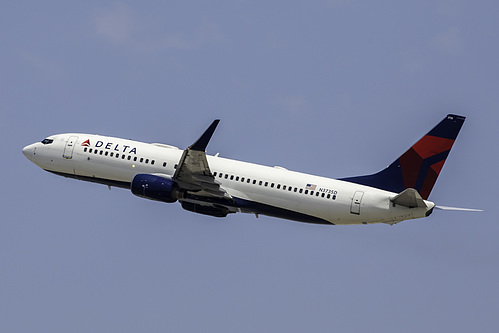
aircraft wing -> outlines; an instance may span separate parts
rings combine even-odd
[[[196,142],[184,150],[183,154],[178,164],[172,179],[178,184],[180,188],[189,191],[196,192],[197,195],[202,196],[220,197],[231,198],[215,179],[209,167],[206,155],[206,147],[214,132],[219,122],[217,118]]]

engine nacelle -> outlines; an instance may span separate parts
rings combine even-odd
[[[137,174],[133,179],[131,185],[131,190],[133,194],[140,197],[163,202],[172,203],[177,201],[179,194],[175,182],[170,179],[163,177],[150,174]]]
[[[216,217],[226,217],[229,212],[228,208],[222,207],[218,207],[206,206],[198,204],[183,201],[181,204],[183,209],[193,212],[201,214],[208,215]]]

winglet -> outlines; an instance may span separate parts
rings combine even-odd
[[[206,151],[206,149],[207,145],[211,138],[220,120],[216,118],[213,122],[209,127],[201,136],[195,143],[188,147],[188,149],[198,151]]]

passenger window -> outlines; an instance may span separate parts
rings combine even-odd
[[[122,159],[126,159],[124,158],[126,157],[123,153],[122,158]]]
[[[232,176],[231,174],[230,180],[233,180],[234,178],[233,174]]]
[[[101,155],[103,155],[103,151],[102,150],[98,153]]]
[[[308,190],[305,190],[305,194],[308,194]]]
[[[281,185],[279,184],[277,184],[277,189],[280,189]]]
[[[325,197],[325,193],[322,193],[321,197],[324,198]]]
[[[151,165],[154,165],[155,164],[155,160],[151,160]]]
[[[119,158],[120,155],[118,154],[116,154],[116,158]]]
[[[223,174],[221,172],[219,175],[219,178],[222,178]]]
[[[318,197],[320,193],[318,192],[316,192],[316,196]]]
[[[286,190],[286,185],[283,185],[283,190]]]
[[[313,195],[314,193],[314,191],[310,191],[310,195]]]
[[[165,162],[163,162],[163,167],[166,167],[167,163]]]
[[[228,174],[225,174],[225,179],[228,179]]]
[[[105,154],[103,155],[108,156],[108,151],[105,151]]]
[[[244,182],[245,180],[245,178],[243,176],[241,179],[241,182]]]
[[[131,156],[128,156],[127,160],[128,158],[129,162],[131,160]]]
[[[145,163],[148,164],[149,163],[149,159],[145,159]]]
[[[332,198],[334,201],[336,199],[336,195],[333,195]]]
[[[213,175],[215,178],[217,176],[217,172],[214,172]]]
[[[294,191],[294,192],[298,192],[296,191],[298,190],[295,186]]]
[[[300,195],[302,192],[303,194],[303,189],[301,187],[299,190]]]
[[[256,180],[253,180],[253,184],[256,184]]]
[[[276,184],[272,183],[271,184],[271,188],[274,188],[274,185]]]
[[[92,148],[90,148],[89,151],[89,153],[92,153]]]
[[[140,162],[141,164],[144,160],[144,158],[140,158]]]
[[[290,186],[288,187],[288,191],[292,191],[293,188]]]
[[[135,163],[137,161],[137,157],[135,155],[134,159]]]
[[[327,194],[327,199],[330,199],[330,194]]]
[[[235,180],[238,181],[239,181],[239,176],[237,176]]]
[[[248,178],[247,181],[248,185],[250,183],[251,179]]]
[[[87,152],[87,147],[85,147],[84,150],[84,152]]]

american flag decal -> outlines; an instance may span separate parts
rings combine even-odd
[[[316,189],[316,185],[314,184],[307,184],[305,189],[310,190],[314,190]]]

